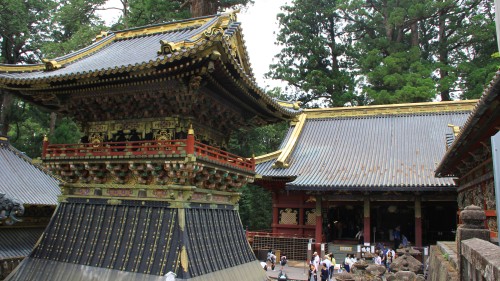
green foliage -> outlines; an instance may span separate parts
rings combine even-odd
[[[13,146],[25,153],[31,158],[35,158],[41,156],[42,143],[44,135],[48,134],[49,122],[49,114],[40,110],[38,107],[20,100],[15,100],[13,105],[11,119],[12,117],[11,126],[8,135]]]
[[[490,57],[496,50],[493,4],[488,0],[431,1],[391,0],[339,0],[335,1],[311,0],[294,0],[291,4],[282,7],[283,13],[279,14],[280,28],[277,41],[284,49],[276,56],[278,62],[270,66],[269,77],[286,81],[295,92],[291,97],[307,102],[306,106],[325,105],[336,106],[430,101],[436,98],[444,100],[478,97],[496,69],[499,58]]]
[[[400,103],[423,102],[429,101],[436,96],[435,84],[430,74],[431,70],[428,64],[420,58],[420,53],[417,47],[414,47],[409,50],[404,52],[397,52],[385,57],[381,55],[380,50],[375,49],[368,52],[366,56],[360,60],[361,68],[366,70],[369,83],[364,89],[372,104],[385,104]]]
[[[46,40],[50,27],[50,12],[55,6],[55,2],[51,0],[26,0],[22,1],[16,0],[2,0],[0,3],[0,36],[1,46],[0,63],[6,63],[13,64],[22,62],[27,63],[32,63],[37,62],[40,56],[39,47]]]
[[[272,199],[270,192],[259,186],[248,184],[241,189],[242,195],[239,204],[239,210],[240,216],[243,226],[249,230],[260,230],[269,229],[272,222]]]
[[[61,56],[88,46],[99,32],[107,29],[99,19],[95,13],[97,8],[103,4],[105,0],[74,0],[70,1],[60,1],[56,11],[52,19],[52,26],[57,27],[52,29],[51,33],[50,40],[43,45],[41,49],[45,57],[50,58]]]
[[[271,78],[285,80],[295,93],[294,99],[302,101],[305,105],[314,106],[314,102],[333,106],[342,106],[349,102],[353,102],[354,96],[354,70],[352,61],[348,59],[351,49],[349,38],[342,38],[340,29],[342,25],[341,20],[336,12],[337,6],[336,1],[322,0],[295,0],[292,5],[287,5],[282,8],[284,12],[278,15],[280,30],[277,37],[277,44],[283,45],[282,51],[276,55],[278,63],[270,65],[270,72],[266,75]]]
[[[170,1],[154,0],[123,0],[122,15],[121,19],[111,28],[116,29],[124,29],[141,26],[155,24],[177,20],[192,18],[191,14],[190,5],[188,5],[189,1],[185,0],[174,0]],[[212,13],[220,12],[225,9],[243,7],[254,2],[251,0],[220,0],[216,1],[212,0],[191,0],[190,2],[206,2],[214,5],[215,9]]]
[[[228,150],[232,153],[246,157],[252,157],[252,155],[262,155],[277,150],[288,128],[288,124],[285,122],[280,122],[282,123],[273,124],[261,127],[249,129],[241,129],[232,133],[229,143]]]
[[[182,1],[173,1],[151,0],[129,0],[130,11],[126,20],[129,27],[148,25],[182,19],[189,18],[189,10],[180,8]]]
[[[78,143],[82,135],[78,127],[74,121],[70,118],[64,117],[65,118],[60,118],[57,122],[55,129],[53,133],[49,135],[49,139],[51,143],[58,144]]]

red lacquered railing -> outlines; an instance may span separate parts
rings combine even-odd
[[[107,157],[122,156],[167,155],[187,155],[191,154],[203,159],[252,172],[255,170],[255,163],[254,159],[248,159],[196,141],[189,134],[187,139],[171,140],[153,140],[139,141],[117,142],[87,143],[77,144],[50,144],[46,141],[43,145],[42,157],[45,159],[51,159],[63,157],[72,158],[78,158],[102,156]]]
[[[255,167],[255,163],[254,159],[250,159],[244,158],[239,156],[211,146],[195,141],[194,150],[196,156],[206,158],[218,162],[222,162],[241,169],[245,170],[254,171]]]
[[[159,154],[170,155],[180,154],[186,150],[186,140],[173,140],[153,141],[150,140],[146,141],[114,142],[91,143],[73,144],[47,144],[44,148],[42,155],[43,158],[62,157],[74,157],[76,158],[90,156],[101,156],[146,155],[155,155]]]

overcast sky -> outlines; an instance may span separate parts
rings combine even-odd
[[[242,10],[238,16],[238,20],[242,23],[242,28],[247,49],[252,67],[258,84],[261,88],[283,86],[283,82],[264,79],[264,74],[268,72],[269,66],[273,59],[274,55],[280,51],[279,47],[275,45],[276,32],[278,31],[278,25],[276,16],[280,11],[280,7],[291,0],[254,0],[254,4]],[[118,19],[119,15],[118,11],[112,10],[102,11],[101,15],[106,21],[108,25],[114,22]],[[107,7],[121,7],[120,0],[108,0]]]

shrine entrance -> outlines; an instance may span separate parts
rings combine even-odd
[[[338,241],[349,242],[353,242],[357,243],[356,235],[363,227],[363,202],[333,202],[327,210],[327,221],[325,225],[325,238],[327,242]],[[328,223],[331,226],[328,228]],[[327,232],[329,237],[326,237]]]
[[[412,202],[372,202],[371,213],[371,223],[370,221],[371,229],[370,228],[371,236],[371,242],[379,243],[380,242],[392,247],[394,239],[393,236],[394,227],[400,226],[402,235],[406,236],[408,240],[415,244],[415,214],[414,207]]]

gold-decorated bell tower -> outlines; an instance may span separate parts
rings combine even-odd
[[[255,161],[227,152],[228,137],[236,129],[262,125],[294,118],[301,112],[292,106],[272,99],[256,86],[243,42],[240,24],[232,13],[100,34],[92,45],[71,54],[36,65],[0,65],[0,85],[2,89],[65,116],[71,116],[81,127],[83,134],[80,142],[75,144],[54,144],[44,140],[42,160],[50,170],[64,180],[59,205],[47,229],[31,254],[7,280],[71,280],[124,280],[164,280],[166,274],[175,274],[177,279],[205,280],[265,280],[266,276],[248,244],[238,213],[239,189],[254,179]]]

